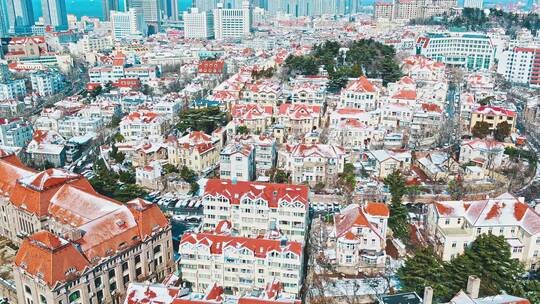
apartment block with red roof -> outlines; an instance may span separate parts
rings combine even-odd
[[[197,292],[203,292],[216,283],[224,288],[227,293],[234,293],[238,294],[255,289],[263,289],[277,279],[282,285],[284,292],[296,295],[301,291],[303,272],[303,243],[276,239],[262,238],[249,238],[224,234],[202,233],[185,233],[181,239],[179,249],[180,258],[179,265],[183,280],[190,283],[193,290]],[[255,300],[253,303],[262,303]]]
[[[244,103],[233,105],[231,111],[232,121],[236,127],[243,126],[247,127],[251,132],[256,133],[262,133],[271,125],[274,109],[272,105],[263,105],[256,103]]]
[[[165,284],[130,283],[124,304],[138,304],[149,303],[172,304],[275,304],[300,304],[302,300],[297,300],[294,296],[283,291],[283,284],[275,279],[263,289],[259,288],[233,295],[225,293],[226,289],[216,283],[211,284],[202,292],[191,292],[186,288],[182,288]]]
[[[342,272],[356,274],[360,271],[365,272],[373,271],[384,268],[386,257],[385,249],[386,245],[387,222],[389,217],[389,207],[384,203],[369,202],[361,206],[357,204],[349,205],[338,214],[334,214],[334,225],[329,242],[329,248],[333,249],[335,253],[335,263]]]
[[[123,118],[120,123],[120,134],[124,137],[126,141],[132,141],[136,142],[144,139],[159,140],[163,138],[167,124],[167,120],[163,116],[151,111],[137,111],[130,113]]]
[[[224,146],[220,154],[219,169],[220,178],[241,181],[252,181],[256,179],[255,146],[249,144],[234,142]]]
[[[377,109],[379,100],[380,93],[378,88],[368,80],[365,76],[362,76],[357,79],[349,83],[346,88],[341,91],[340,99],[338,104],[338,108],[348,108],[361,109],[367,111],[372,111]]]
[[[506,122],[511,126],[511,132],[515,132],[515,127],[517,116],[515,112],[501,107],[487,105],[485,106],[481,106],[475,109],[472,113],[470,123],[470,129],[472,130],[476,123],[481,121],[489,123],[490,130],[496,130],[499,123]]]
[[[343,172],[344,166],[350,155],[346,152],[343,147],[325,144],[317,144],[311,145],[303,144],[299,144],[294,146],[288,147],[288,168],[291,173],[292,182],[295,184],[308,183],[311,187],[319,183],[325,184],[328,187],[334,186],[338,179],[338,175]]]
[[[193,131],[178,139],[171,136],[167,139],[168,162],[173,165],[179,168],[185,166],[198,173],[201,173],[214,168],[218,165],[220,157],[221,145],[221,141],[219,137],[212,135],[208,135],[201,131]]]
[[[322,111],[323,111],[322,107],[318,105],[292,104],[284,103],[279,108],[277,115],[277,121],[284,127],[286,132],[288,135],[297,137],[302,136],[320,127],[321,119],[323,115]]]
[[[468,246],[481,234],[492,234],[498,236],[504,236],[510,248],[511,257],[519,260],[529,269],[537,269],[540,261],[540,214],[525,203],[524,198],[519,198],[507,193],[500,196],[483,200],[469,201],[437,201],[428,206],[427,231],[436,251],[444,261],[448,261],[459,254],[463,253],[464,249]]]
[[[171,228],[168,221],[157,206],[138,198],[124,204],[98,194],[84,177],[57,168],[36,172],[26,167],[13,155],[0,152],[0,234],[20,246],[15,258],[13,272],[19,303],[114,303],[124,296],[128,281],[159,280],[174,270]]]
[[[505,144],[494,140],[472,139],[461,143],[460,148],[459,163],[466,164],[473,161],[477,166],[488,169],[497,168],[501,166],[504,156]]]
[[[252,84],[247,84],[243,91],[243,99],[248,102],[255,103],[259,105],[275,107],[281,95],[282,90],[278,83],[267,81],[258,81]]]
[[[203,223],[205,230],[214,230],[222,220],[230,220],[233,228],[238,231],[239,235],[246,237],[254,237],[263,236],[271,232],[276,232],[289,240],[303,242],[306,236],[308,213],[308,188],[302,185],[278,184],[234,181],[221,179],[212,179],[207,182],[203,195],[204,217]]]

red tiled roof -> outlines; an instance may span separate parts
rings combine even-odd
[[[389,211],[388,207],[385,203],[375,202],[369,202],[365,205],[364,209],[367,213],[373,216],[377,216],[388,217],[390,212]]]
[[[361,76],[356,80],[352,82],[347,86],[345,90],[348,91],[352,91],[360,93],[375,93],[377,89],[376,88],[365,76]]]
[[[66,281],[74,277],[86,268],[89,264],[85,258],[73,245],[73,244],[59,238],[50,232],[44,231],[40,231],[23,240],[14,262],[16,266],[22,268],[28,273],[44,281],[48,286],[53,287],[56,283]]]
[[[297,201],[305,205],[306,209],[308,202],[308,188],[303,185],[277,184],[268,183],[248,182],[239,181],[234,184],[231,180],[210,179],[207,183],[205,188],[204,195],[208,195],[215,196],[219,195],[223,196],[229,200],[230,204],[237,205],[243,197],[255,198],[259,197],[267,201],[270,208],[278,208],[278,202],[282,200],[290,202]]]
[[[241,248],[245,248],[253,252],[255,257],[264,258],[272,251],[281,252],[291,252],[302,256],[303,244],[299,242],[287,242],[283,247],[280,240],[239,237],[235,236],[210,234],[211,233],[184,233],[180,242],[180,246],[185,243],[206,245],[210,247],[210,253],[213,254],[219,255],[223,254],[223,249],[227,247]]]

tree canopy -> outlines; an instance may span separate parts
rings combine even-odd
[[[189,109],[180,113],[179,117],[179,121],[176,126],[181,132],[183,132],[188,129],[196,131],[202,131],[208,134],[212,133],[216,129],[227,124],[229,120],[226,114],[219,109],[219,107],[206,107],[208,108],[196,109]]]
[[[289,70],[289,75],[315,75],[319,73],[319,67],[324,67],[329,76],[328,90],[332,92],[337,92],[342,88],[346,86],[348,78],[355,78],[363,75],[370,78],[382,78],[384,86],[388,83],[397,81],[402,75],[400,67],[395,57],[395,51],[393,47],[385,45],[372,39],[363,39],[344,45],[334,41],[327,41],[314,47],[313,51],[309,55],[303,56],[291,56],[286,59],[285,66]]]
[[[464,253],[456,257],[449,262],[443,262],[437,255],[432,248],[425,248],[417,250],[412,258],[409,258],[397,273],[405,291],[414,291],[422,295],[425,286],[431,286],[434,291],[434,299],[438,302],[450,300],[460,290],[466,288],[468,277],[473,274],[481,279],[480,296],[482,297],[500,294],[504,292],[517,296],[533,299],[540,297],[540,284],[535,281],[529,281],[523,278],[524,271],[523,267],[517,259],[511,258],[510,247],[504,237],[490,234],[483,234],[478,236],[472,244],[464,249]]]
[[[409,239],[409,233],[408,212],[406,207],[402,203],[402,198],[406,191],[406,186],[405,181],[400,171],[395,171],[384,179],[384,184],[388,187],[391,194],[390,215],[388,222],[388,226],[392,231],[395,237],[407,243]]]

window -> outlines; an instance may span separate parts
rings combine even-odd
[[[126,262],[125,261],[122,265],[122,271],[126,271],[128,268],[128,263]]]
[[[40,296],[40,303],[43,304],[47,304],[47,300],[46,300],[45,296],[41,295]]]
[[[455,242],[452,243],[452,248],[456,248],[457,247],[457,243]]]
[[[450,223],[450,219],[446,219],[445,221],[445,225],[449,225]]]
[[[116,287],[116,282],[114,282],[110,284],[110,292],[112,292],[116,290],[117,286]]]
[[[94,282],[96,289],[101,288],[102,284],[102,282],[101,277],[98,277],[94,279]]]
[[[114,269],[110,269],[108,273],[109,279],[114,279],[115,275],[115,271]]]
[[[71,303],[76,303],[78,302],[76,301],[80,299],[80,291],[78,290],[70,294],[68,298],[70,304]]]
[[[26,293],[31,295],[32,294],[31,290],[29,286],[25,285],[25,291]]]
[[[137,264],[141,262],[141,258],[140,255],[137,255],[135,258],[135,264]]]

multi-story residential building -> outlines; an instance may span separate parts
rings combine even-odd
[[[16,117],[20,115],[24,114],[26,107],[25,103],[21,101],[13,99],[8,99],[4,100],[0,100],[0,116],[3,117]]]
[[[42,72],[32,73],[30,78],[33,92],[38,94],[42,96],[50,96],[58,93],[62,91],[64,87],[64,76],[57,71],[46,72]]]
[[[237,135],[233,140],[239,143],[251,145],[255,147],[255,159],[256,175],[258,180],[263,179],[267,179],[269,175],[271,170],[275,167],[277,159],[276,139],[263,135]]]
[[[361,206],[356,204],[349,205],[338,214],[334,214],[334,228],[331,235],[330,245],[335,250],[336,258],[336,262],[339,269],[347,273],[358,273],[358,271],[366,272],[370,269],[384,268],[386,257],[385,249],[386,245],[387,223],[389,216],[389,209],[386,204],[382,203],[369,202]]]
[[[136,280],[161,280],[174,269],[171,228],[167,220],[156,205],[137,199],[124,204],[97,194],[84,177],[58,169],[35,172],[23,166],[14,155],[0,157],[0,171],[10,174],[0,174],[0,184],[5,194],[1,199],[0,233],[20,245],[14,263],[13,275],[17,291],[18,303],[114,303],[124,296],[128,282]]]
[[[409,127],[412,121],[413,117],[413,107],[406,104],[400,103],[387,103],[382,105],[380,110],[381,112],[381,125],[391,129],[399,130],[405,127]]]
[[[497,67],[497,73],[502,75],[507,80],[513,83],[528,85],[533,87],[540,86],[540,46],[533,46],[529,47],[514,47],[503,51]]]
[[[133,112],[124,117],[120,123],[120,132],[126,141],[140,141],[145,138],[158,140],[163,137],[167,124],[165,119],[161,116],[153,112],[147,111],[136,111],[138,112]]]
[[[471,8],[482,9],[483,7],[483,0],[464,0],[464,4],[463,7],[466,8]]]
[[[369,151],[364,153],[362,165],[366,171],[371,173],[373,177],[382,180],[395,171],[406,171],[410,169],[412,158],[410,151],[402,151],[380,150],[376,150],[374,151]]]
[[[20,147],[24,147],[31,141],[33,132],[32,126],[26,121],[20,118],[8,119],[4,118],[0,118],[0,146]]]
[[[395,12],[393,3],[387,2],[378,1],[374,3],[374,13],[373,15],[374,19],[379,20],[393,20],[394,18],[394,12]]]
[[[329,143],[333,145],[339,146],[350,152],[354,150],[357,151],[370,148],[369,147],[373,144],[381,142],[384,138],[385,130],[370,126],[356,119],[350,118],[348,119],[340,120],[335,124],[329,125]]]
[[[206,172],[215,168],[219,162],[220,158],[221,142],[218,136],[208,135],[200,131],[193,131],[179,139],[170,136],[167,140],[168,162],[173,165],[179,168],[185,166],[190,169],[199,174]]]
[[[255,103],[234,104],[231,110],[232,121],[236,127],[240,126],[244,126],[248,128],[251,132],[256,133],[256,132],[261,133],[263,132],[272,124],[273,108],[272,106],[262,106]]]
[[[293,241],[305,242],[308,217],[308,187],[301,185],[279,184],[237,181],[212,179],[207,182],[203,196],[204,229],[215,230],[223,220],[229,220],[236,231],[243,237],[254,238],[268,234],[273,236],[277,230],[286,238]]]
[[[279,84],[273,82],[267,81],[258,81],[254,83],[246,85],[243,91],[243,99],[248,102],[255,103],[260,105],[271,106],[275,107],[281,94],[281,89]]]
[[[214,18],[213,14],[211,10],[201,10],[198,8],[193,8],[188,12],[186,11],[183,13],[184,27],[185,28],[184,33],[185,38],[190,39],[209,39],[214,37]]]
[[[112,41],[111,36],[86,35],[76,43],[79,45],[79,51],[85,54],[94,52],[98,52],[103,50],[112,49],[113,45]]]
[[[220,178],[242,181],[252,181],[256,179],[255,147],[249,144],[231,143],[223,148],[220,154]]]
[[[145,36],[147,33],[147,28],[144,19],[143,15],[138,8],[131,8],[126,12],[112,11],[110,16],[111,20],[113,37],[119,40],[131,37],[136,37]]]
[[[316,105],[323,106],[326,101],[326,87],[320,84],[308,82],[303,82],[301,83],[296,83],[291,90],[291,100],[293,104],[300,103],[311,105]]]
[[[3,82],[0,82],[0,99],[4,100],[7,99],[17,99],[22,97],[26,95],[26,89],[25,80],[23,79],[15,79],[13,80],[7,80]]]
[[[100,117],[92,117],[70,116],[66,116],[58,121],[58,131],[62,137],[67,139],[72,137],[81,136],[92,134],[95,136],[99,135],[105,127],[104,119]]]
[[[507,122],[511,127],[511,132],[515,132],[515,126],[517,117],[515,112],[499,107],[492,106],[486,105],[488,106],[481,106],[475,109],[472,113],[470,123],[470,130],[473,129],[477,122],[485,122],[489,123],[489,129],[494,131],[500,123]]]
[[[233,39],[240,39],[250,35],[252,28],[252,13],[249,1],[244,1],[242,8],[232,9],[224,8],[220,8],[218,3],[218,9],[213,10],[214,22],[214,36],[216,40]]]
[[[35,165],[41,167],[49,166],[60,167],[64,166],[66,159],[66,141],[58,132],[50,130],[49,131],[39,130],[35,130],[32,136],[32,139],[26,147],[26,152],[29,156],[29,160]]]
[[[132,65],[126,63],[126,59],[123,54],[119,54],[113,61],[113,65],[104,65],[90,68],[88,72],[90,78],[90,82],[105,84],[110,82],[112,83],[117,82],[122,79],[139,79],[143,84],[160,77],[160,71],[158,65],[146,65],[138,64]]]
[[[163,173],[163,169],[159,161],[155,161],[150,164],[145,166],[140,167],[136,167],[135,172],[135,179],[137,184],[151,191],[162,191],[164,187],[164,183],[162,179]]]
[[[292,182],[296,184],[307,183],[311,186],[319,184],[323,184],[329,187],[333,186],[337,182],[339,174],[343,172],[344,166],[349,156],[342,147],[324,144],[306,145],[301,143],[290,148],[288,158],[288,167],[291,172]]]
[[[486,34],[471,32],[447,32],[443,33],[431,33],[421,36],[417,39],[417,54],[444,63],[448,66],[465,68],[469,70],[488,70],[494,65],[494,56],[495,48],[490,38]]]
[[[215,283],[230,291],[237,290],[242,293],[255,288],[263,289],[275,279],[282,281],[283,291],[298,296],[302,284],[303,268],[303,243],[291,241],[261,238],[250,238],[220,234],[200,233],[187,233],[182,236],[179,248],[180,259],[179,264],[182,280],[190,283],[194,291],[199,292],[205,291]],[[254,303],[266,303],[255,299]]]
[[[464,142],[461,144],[460,149],[459,162],[462,164],[466,164],[470,162],[473,162],[482,167],[488,169],[500,168],[504,157],[505,144],[492,140],[473,139]]]
[[[279,108],[277,115],[277,120],[285,129],[287,134],[294,136],[302,136],[318,128],[319,128],[322,114],[322,107],[317,105],[293,104],[284,103]]]
[[[387,2],[379,1],[374,2],[374,18],[378,20],[382,19],[387,20],[397,20],[404,21],[416,19],[427,19],[433,16],[449,12],[451,8],[457,6],[457,0],[398,0],[391,3]]]
[[[444,63],[430,59],[420,55],[415,55],[405,58],[403,61],[402,70],[404,74],[410,77],[416,81],[436,81],[441,80],[446,78],[445,66]]]
[[[537,269],[540,261],[539,257],[540,249],[540,217],[538,213],[526,204],[522,198],[517,198],[508,193],[496,197],[484,200],[472,201],[439,201],[429,205],[428,209],[427,228],[429,236],[435,240],[434,246],[436,251],[444,261],[448,261],[460,254],[481,234],[492,234],[498,236],[504,236],[510,248],[511,257],[519,260],[529,269]]]
[[[379,97],[379,89],[368,80],[365,76],[361,76],[356,80],[350,82],[341,92],[340,99],[338,105],[339,108],[350,108],[361,109],[367,111],[372,111],[376,109],[378,105]]]

